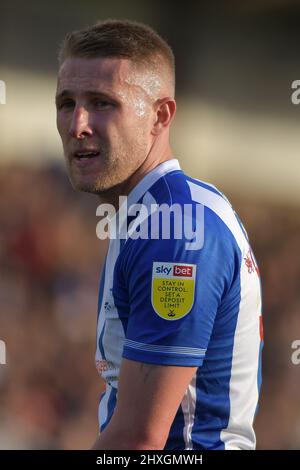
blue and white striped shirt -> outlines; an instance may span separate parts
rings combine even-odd
[[[140,202],[150,206],[154,200],[157,204],[202,206],[203,210],[201,223],[204,230],[203,246],[199,249],[187,249],[185,236],[179,239],[172,233],[170,239],[115,238],[111,240],[102,275],[99,292],[96,363],[99,372],[106,383],[106,390],[101,396],[99,407],[99,423],[101,431],[108,425],[116,406],[119,374],[122,358],[153,364],[185,366],[198,366],[197,370],[186,391],[171,427],[165,448],[169,450],[198,449],[254,449],[256,444],[253,422],[257,406],[261,381],[262,324],[261,319],[261,289],[258,269],[244,227],[225,196],[212,185],[186,176],[181,169],[177,160],[173,159],[162,163],[144,177],[130,193],[127,202],[128,206]],[[194,222],[197,216],[191,215]]]

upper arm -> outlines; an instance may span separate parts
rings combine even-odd
[[[123,358],[120,373],[119,381],[117,406],[111,422],[111,427],[117,430],[118,438],[129,439],[132,448],[162,449],[167,439],[171,425],[187,388],[197,370],[197,367],[165,366],[148,364]]]

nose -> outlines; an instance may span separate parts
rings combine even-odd
[[[70,125],[69,134],[73,137],[77,139],[82,139],[85,137],[92,135],[92,129],[89,122],[90,118],[88,111],[82,106],[76,106],[73,113],[72,118]]]

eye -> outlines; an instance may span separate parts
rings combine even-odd
[[[75,104],[73,100],[69,99],[67,99],[57,103],[57,109],[59,110],[65,108],[63,109],[73,108]]]
[[[104,108],[112,107],[113,105],[113,103],[109,101],[101,99],[95,99],[93,102],[93,104],[95,107],[103,109]]]

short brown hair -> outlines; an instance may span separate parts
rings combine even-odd
[[[122,58],[130,59],[134,63],[138,65],[155,65],[158,58],[164,60],[170,70],[173,83],[175,86],[175,62],[174,55],[171,48],[165,40],[156,32],[151,28],[145,24],[129,20],[110,20],[96,23],[96,24],[80,30],[71,32],[67,34],[59,50],[59,65],[68,57],[95,58],[99,57]]]

